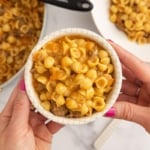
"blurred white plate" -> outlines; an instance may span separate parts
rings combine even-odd
[[[8,85],[14,80],[18,77],[19,77],[19,74],[20,76],[22,72],[23,74],[24,66],[15,74],[7,81],[0,85],[0,89],[2,89],[6,86]],[[43,25],[40,36],[38,41],[44,37],[45,33],[46,26],[47,16],[47,6],[48,5],[44,4],[44,8],[45,6],[44,11]]]
[[[115,25],[109,21],[109,10],[110,0],[91,0],[94,6],[94,7],[91,13],[96,26],[99,31],[106,39],[110,39],[115,42],[127,49],[127,50],[131,52],[135,55],[143,60],[148,61],[149,63],[150,59],[150,44],[138,45],[137,43],[130,41],[124,33],[118,29],[117,29]]]

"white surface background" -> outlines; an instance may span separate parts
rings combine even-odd
[[[94,150],[93,145],[94,142],[106,126],[111,120],[111,119],[106,118],[102,118],[94,122],[86,125],[74,126],[66,126],[62,129],[56,134],[55,134],[52,145],[52,150]],[[146,133],[144,129],[140,126],[136,124],[124,121],[121,121],[119,125],[115,128],[111,135],[107,140],[99,149],[100,150],[112,150],[110,149],[117,150],[149,150],[150,148],[150,135]],[[84,13],[72,11],[64,9],[49,5],[48,7],[47,5],[48,10],[47,23],[46,30],[45,34],[51,33],[51,32],[62,28],[71,27],[80,27],[92,30],[93,31],[98,32],[95,26],[91,16],[90,12],[84,12]],[[0,108],[2,109],[5,105],[12,90],[16,84],[18,79],[16,79],[4,88],[0,94]]]

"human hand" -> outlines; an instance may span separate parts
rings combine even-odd
[[[53,134],[57,132],[62,126],[62,125],[53,122],[49,122],[49,123],[45,125],[44,123],[47,119],[45,118],[39,114],[32,111],[30,111],[30,104],[27,96],[25,92],[24,81],[22,78],[19,83],[13,91],[10,97],[6,106],[0,115],[0,149],[7,150],[49,150],[52,142],[52,138]]]
[[[150,132],[150,82],[150,65],[144,62],[124,49],[122,48],[118,45],[111,41],[109,41],[116,51],[119,57],[122,64],[123,74],[125,78],[123,81],[120,97],[119,95],[118,100],[114,105],[113,108],[108,111],[104,116],[117,118],[135,122],[141,125],[149,132]]]

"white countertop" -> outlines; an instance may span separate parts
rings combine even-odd
[[[52,150],[94,150],[93,144],[94,142],[103,130],[109,123],[112,120],[108,118],[102,118],[94,122],[86,125],[74,126],[66,126],[57,133],[54,137],[52,146]],[[102,145],[98,150],[112,150],[110,149],[117,150],[149,150],[150,148],[150,135],[146,133],[146,131],[140,126],[136,124],[130,122],[124,121],[120,121],[120,122],[109,137]],[[51,33],[51,32],[62,28],[71,27],[79,27],[89,29],[95,32],[98,32],[95,26],[91,16],[90,12],[80,12],[68,10],[49,5],[48,8],[48,14],[47,19],[48,21],[46,29],[46,34]],[[16,79],[4,88],[0,94],[0,109],[2,109],[5,105],[10,94],[18,79]]]

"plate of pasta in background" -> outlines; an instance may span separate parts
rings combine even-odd
[[[109,39],[117,43],[138,57],[145,61],[150,61],[150,5],[149,0],[145,0],[141,1],[139,0],[104,0],[106,1],[98,0],[92,0],[94,7],[94,8],[91,13],[95,24],[97,28],[101,35],[105,37],[107,39]]]
[[[27,1],[22,0],[10,1],[0,0],[0,87],[2,88],[7,85],[13,80],[22,72],[27,59],[30,52],[36,44],[40,38],[44,35],[45,22],[46,18],[46,9],[45,5],[37,0],[25,0]]]

